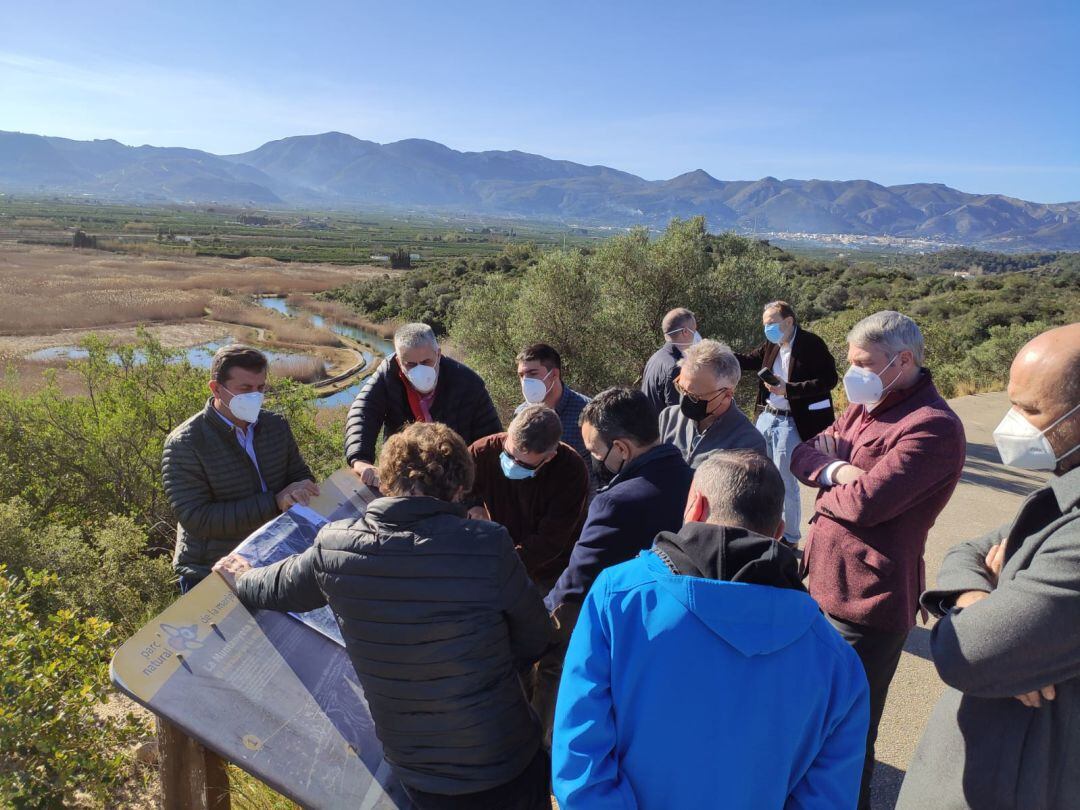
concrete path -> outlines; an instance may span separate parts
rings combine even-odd
[[[930,532],[925,557],[928,584],[934,584],[944,554],[952,545],[978,536],[1011,520],[1028,493],[1042,485],[1047,476],[1003,467],[990,434],[1009,408],[1008,398],[1003,392],[962,397],[949,402],[965,424],[968,446],[964,474],[949,503]],[[920,625],[912,630],[891,688],[880,729],[876,752],[878,761],[873,787],[874,810],[892,810],[907,767],[933,707],[943,690],[929,656],[929,628]],[[806,522],[813,513],[814,490],[802,487],[804,542],[807,530]]]

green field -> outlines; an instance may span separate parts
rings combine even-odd
[[[544,248],[587,244],[603,238],[611,232],[565,228],[542,223],[400,213],[258,210],[213,206],[127,206],[66,199],[35,199],[0,195],[0,239],[16,240],[21,243],[70,246],[76,228],[97,239],[99,247],[119,252],[235,258],[266,256],[282,261],[320,262],[339,264],[369,264],[373,255],[387,255],[400,248],[420,256],[414,267],[450,258],[497,255],[508,242],[527,241]]]

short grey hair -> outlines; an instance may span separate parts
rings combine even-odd
[[[557,448],[562,436],[562,427],[561,420],[557,413],[552,409],[540,404],[526,406],[514,417],[508,428],[508,433],[517,449],[532,453],[548,453]]]
[[[675,308],[666,313],[662,321],[662,329],[665,335],[671,332],[686,327],[692,320],[696,325],[696,316],[692,311],[686,308]]]
[[[694,475],[693,486],[709,503],[708,523],[732,527],[739,527],[771,538],[782,520],[785,491],[784,483],[778,470],[771,460],[752,450],[725,450],[712,452],[700,465]]]
[[[429,325],[422,323],[407,323],[397,329],[394,334],[393,340],[395,352],[399,354],[410,349],[428,346],[437,350],[439,345],[433,329]]]
[[[847,336],[847,342],[863,348],[880,347],[893,357],[905,350],[912,352],[915,363],[921,367],[924,361],[925,349],[924,339],[918,326],[911,318],[896,311],[884,310],[873,314],[856,323]]]
[[[683,356],[679,362],[679,367],[693,374],[702,369],[708,369],[713,373],[724,387],[736,388],[741,377],[741,367],[733,352],[726,344],[710,339],[705,339],[683,350]]]

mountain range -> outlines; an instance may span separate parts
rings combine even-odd
[[[651,181],[607,166],[589,166],[517,151],[460,152],[430,140],[410,139],[382,145],[338,132],[283,138],[242,154],[218,155],[187,148],[124,145],[114,140],[85,141],[0,131],[0,193],[84,195],[99,199],[144,203],[223,204],[262,208],[409,209],[547,220],[584,225],[663,225],[673,216],[705,215],[711,231],[733,229],[764,234],[804,233],[907,237],[1001,249],[1080,249],[1080,202],[1041,204],[995,194],[971,194],[935,182],[885,186],[866,180],[718,180],[699,168],[668,180]]]

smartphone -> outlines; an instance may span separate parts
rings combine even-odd
[[[778,386],[782,384],[782,380],[773,373],[771,369],[766,368],[762,368],[757,375],[762,381],[769,385]]]

